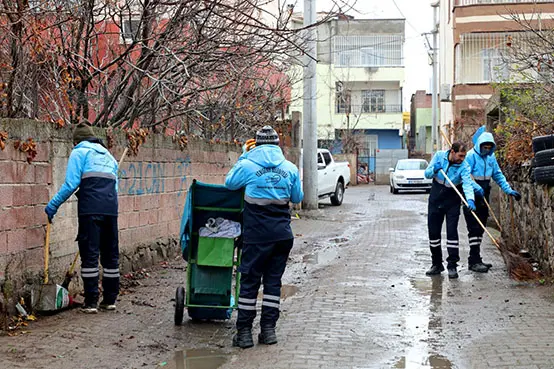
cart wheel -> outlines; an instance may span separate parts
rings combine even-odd
[[[176,291],[175,304],[175,312],[174,319],[175,325],[181,325],[183,320],[184,311],[185,293],[185,289],[183,286],[179,286]]]

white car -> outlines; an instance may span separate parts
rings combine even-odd
[[[402,159],[397,162],[395,168],[389,168],[390,176],[390,192],[396,194],[401,190],[408,190],[412,191],[417,190],[429,193],[432,185],[432,179],[425,178],[424,173],[425,170],[428,166],[428,161],[421,159]]]

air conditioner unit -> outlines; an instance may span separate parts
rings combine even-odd
[[[440,91],[440,101],[443,102],[451,102],[451,88],[450,84],[441,84]]]

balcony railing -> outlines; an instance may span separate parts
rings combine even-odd
[[[531,3],[538,2],[535,0],[456,0],[455,5],[456,6],[480,5],[493,4],[503,4],[524,3]]]
[[[337,106],[336,113],[339,114],[344,114],[348,113],[356,115],[361,114],[372,114],[395,113],[402,113],[402,105],[398,104],[376,105],[371,105],[365,104],[363,105],[353,105],[347,106],[343,105]]]

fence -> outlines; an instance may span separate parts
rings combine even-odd
[[[381,149],[376,152],[375,184],[389,184],[389,168],[393,168],[398,160],[408,158],[408,149]]]

